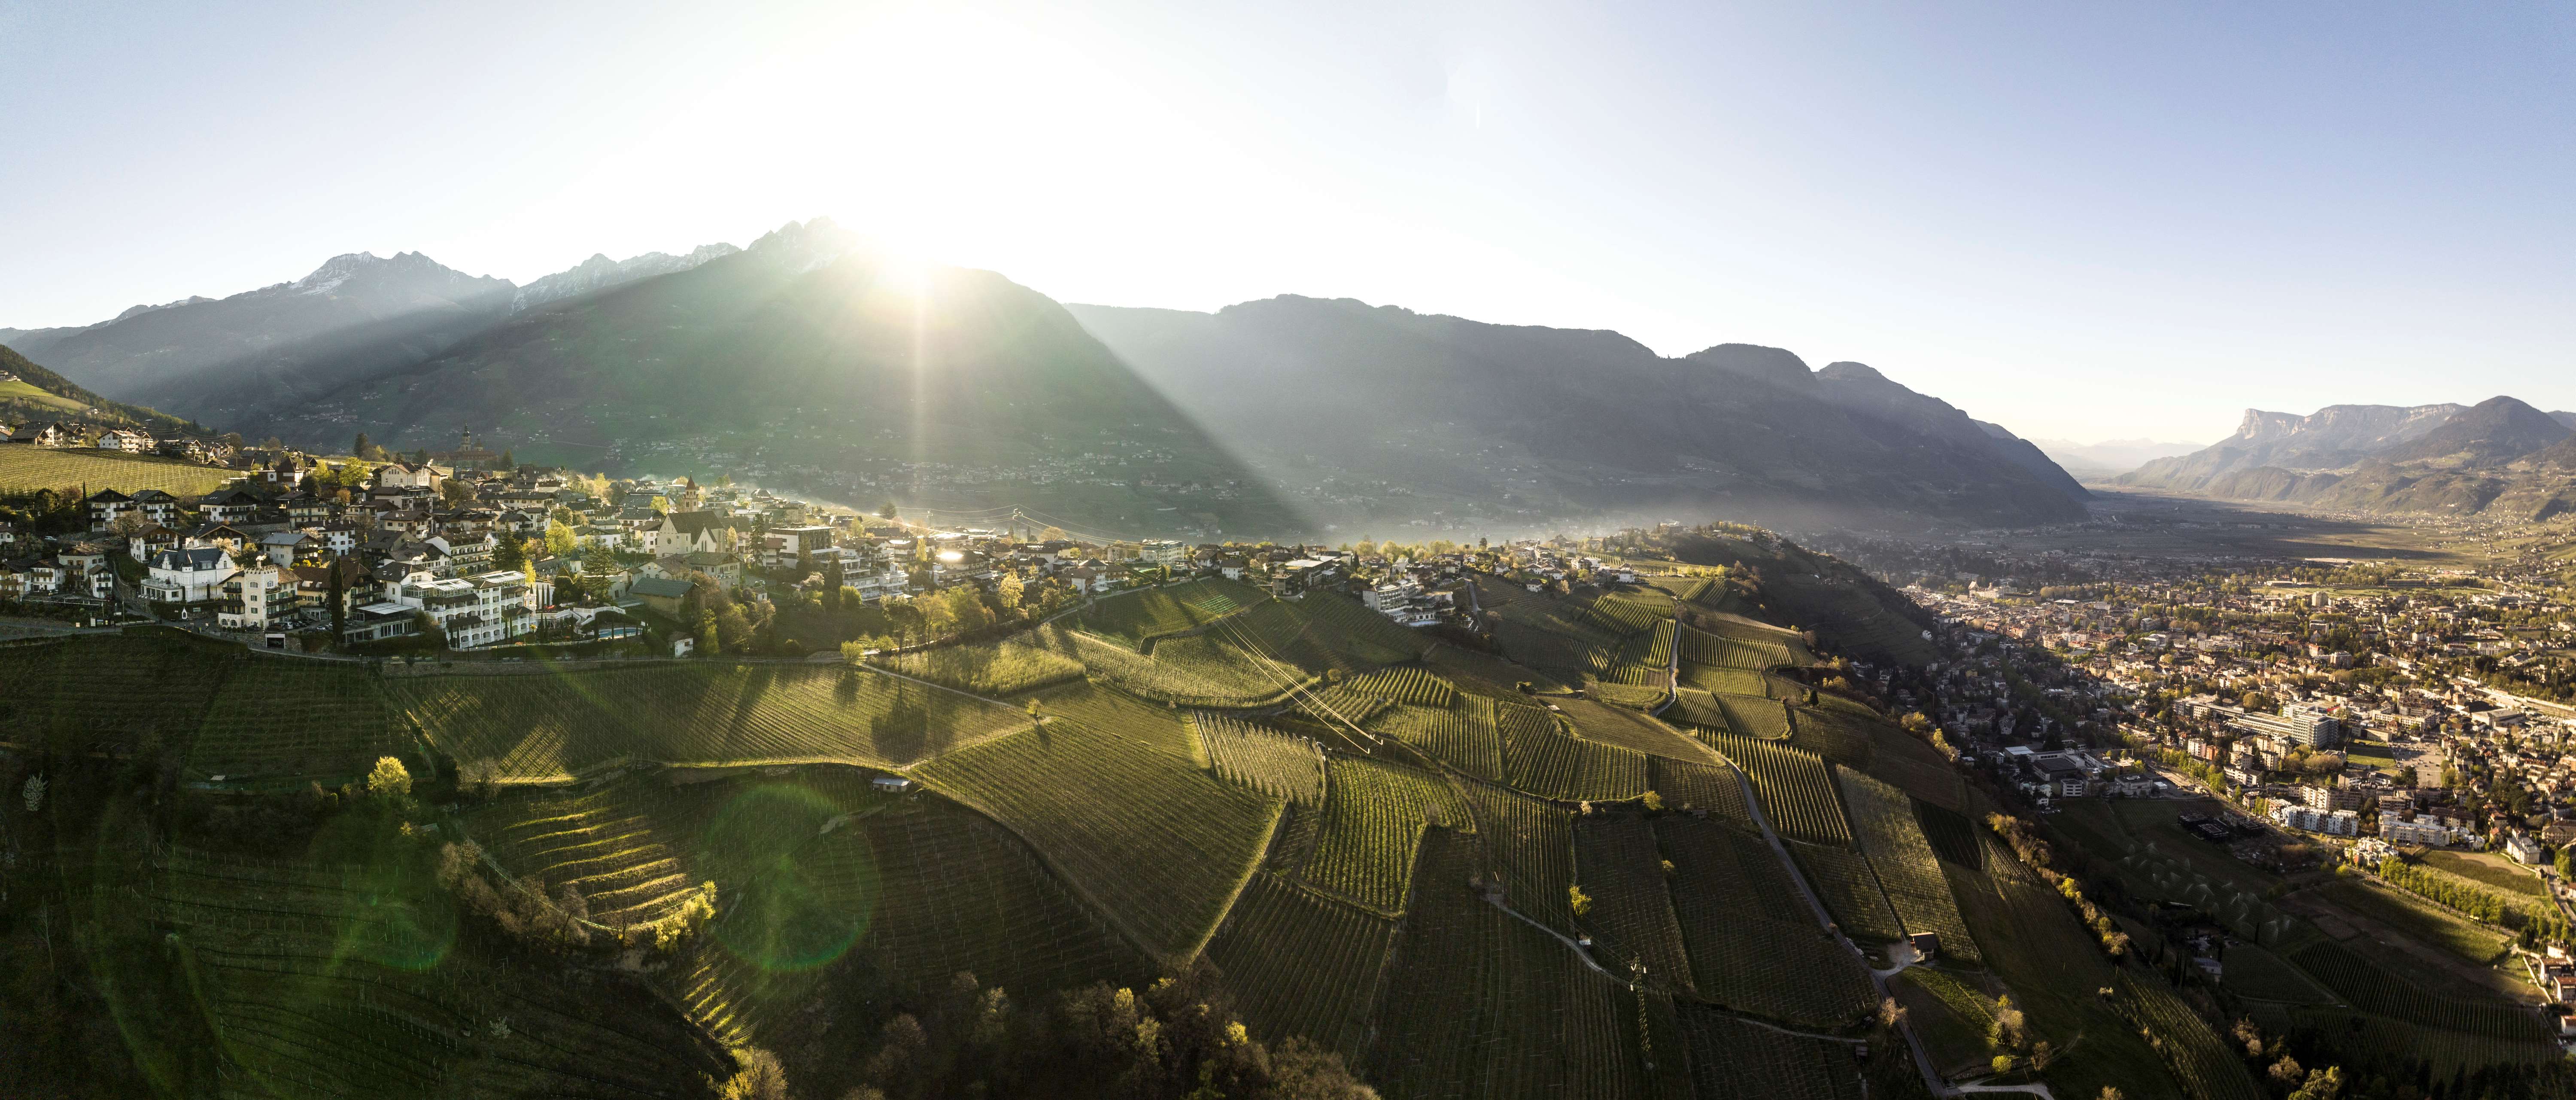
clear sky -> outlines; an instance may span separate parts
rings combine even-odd
[[[0,3],[0,326],[92,323],[135,303],[231,293],[300,276],[334,253],[419,251],[460,270],[527,281],[600,252],[678,251],[822,214],[930,258],[997,270],[1062,300],[1204,309],[1280,293],[1343,296],[1501,322],[1618,329],[1669,355],[1728,340],[1785,346],[1816,364],[1853,358],[2030,437],[2215,440],[2250,406],[2304,412],[2331,402],[2471,402],[2506,392],[2552,409],[2576,404],[2576,5],[2415,3],[1119,4],[170,3]]]

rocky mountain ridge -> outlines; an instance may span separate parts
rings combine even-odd
[[[2497,396],[2473,406],[2442,404],[2414,406],[2336,405],[2308,416],[2249,409],[2236,434],[2200,452],[2156,460],[2114,480],[2116,484],[2243,500],[2304,504],[2350,511],[2547,518],[2576,508],[2576,412],[2546,412],[2510,396]]]

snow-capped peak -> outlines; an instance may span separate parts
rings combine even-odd
[[[335,289],[363,270],[387,262],[369,252],[336,255],[306,276],[292,284],[293,288],[305,294],[323,294]]]
[[[729,243],[714,243],[698,247],[683,257],[655,251],[618,261],[598,252],[572,268],[543,277],[519,289],[512,300],[513,313],[629,282],[690,270],[708,261],[742,251]]]

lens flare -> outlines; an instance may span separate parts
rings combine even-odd
[[[718,812],[706,835],[703,854],[718,883],[723,915],[710,929],[725,949],[746,962],[768,971],[803,971],[833,963],[864,937],[871,923],[879,888],[878,866],[866,835],[834,801],[807,787],[772,783],[743,791]]]

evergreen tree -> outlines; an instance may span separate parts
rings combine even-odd
[[[325,564],[328,571],[328,608],[333,646],[339,645],[345,635],[346,580],[341,560],[334,559]]]
[[[367,455],[370,445],[370,440],[367,434],[362,431],[356,433],[351,452],[352,456],[362,458]]]

